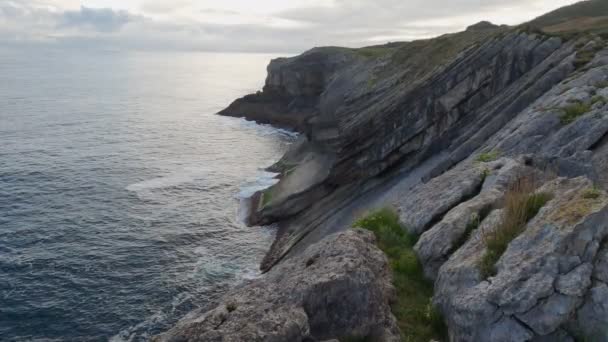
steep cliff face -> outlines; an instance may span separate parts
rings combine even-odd
[[[357,62],[359,56],[350,52],[350,50],[341,48],[316,48],[294,58],[279,58],[272,61],[267,68],[268,74],[263,91],[249,95],[232,103],[229,107],[220,112],[220,115],[242,117],[262,123],[267,123],[288,128],[302,132],[306,130],[307,120],[318,113],[319,97],[323,93],[334,74],[347,65]]]
[[[566,42],[559,38],[526,32],[516,29],[490,27],[485,29],[468,31],[427,41],[379,47],[367,51],[339,49],[315,50],[287,61],[274,61],[269,69],[273,70],[263,93],[254,96],[264,97],[279,88],[293,99],[286,115],[297,112],[306,133],[287,156],[273,168],[283,173],[283,178],[277,186],[257,196],[250,222],[253,225],[296,221],[299,228],[288,227],[283,230],[265,265],[270,266],[282,258],[293,245],[315,227],[301,222],[298,217],[324,216],[324,211],[313,207],[321,201],[341,202],[340,193],[349,198],[355,197],[349,188],[368,189],[368,183],[391,178],[397,169],[399,173],[409,172],[433,156],[446,156],[426,177],[436,176],[468,157],[534,101],[573,73],[578,52],[575,41]],[[244,99],[232,106],[247,110]],[[318,70],[305,76],[304,70]],[[337,53],[337,57],[327,58],[332,53]],[[317,71],[330,65],[325,72]],[[342,63],[327,63],[328,59]]]

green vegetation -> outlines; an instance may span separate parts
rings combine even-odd
[[[234,303],[228,303],[226,306],[226,308],[228,312],[232,312],[236,310],[237,309],[237,305]]]
[[[367,58],[378,58],[383,57],[396,50],[394,45],[386,44],[388,45],[373,46],[360,48],[353,50],[358,54]]]
[[[491,162],[496,160],[500,157],[500,153],[497,151],[495,150],[487,152],[483,153],[482,153],[477,157],[476,161],[479,162]]]
[[[352,48],[332,46],[316,48],[317,50],[322,51],[329,53],[333,53],[340,52],[344,53],[355,54],[367,58],[378,58],[386,56],[395,51],[400,47],[408,43],[400,42],[394,43],[389,43],[382,45],[378,45],[359,48]]]
[[[575,69],[579,69],[585,66],[591,62],[594,58],[596,54],[596,52],[592,50],[586,50],[582,51],[579,51],[577,54],[575,59],[573,63],[575,68]]]
[[[374,75],[373,74],[368,80],[367,86],[369,91],[370,90],[373,89],[376,85],[378,81],[378,78]]]
[[[514,186],[509,189],[505,195],[505,204],[500,224],[491,232],[484,232],[484,241],[486,245],[486,251],[479,264],[480,271],[483,277],[487,278],[496,274],[496,263],[507,249],[508,245],[524,231],[526,225],[552,197],[549,193],[534,193],[535,188],[534,183],[527,179],[520,179]]]
[[[585,199],[598,199],[601,195],[601,190],[595,186],[589,189],[584,192],[583,197]]]
[[[568,331],[574,338],[575,342],[604,342],[608,340],[608,326],[602,331],[595,331],[590,333],[586,333],[579,329]]]
[[[490,37],[495,36],[507,30],[503,28],[494,29],[468,31],[452,34],[448,34],[435,38],[399,43],[391,43],[386,45],[366,48],[358,49],[359,53],[363,53],[364,55],[376,57],[390,54],[390,65],[379,71],[377,77],[381,79],[389,76],[397,70],[404,70],[401,80],[413,84],[423,80],[434,72],[445,66],[457,57],[461,52],[478,45]]]
[[[571,32],[582,31],[603,33],[606,27],[606,16],[608,16],[608,2],[604,0],[591,0],[576,3],[572,5],[563,7],[537,18],[530,23],[531,26],[541,28],[546,32]]]
[[[479,214],[474,214],[467,225],[464,233],[456,243],[452,249],[454,251],[456,251],[466,243],[474,231],[478,229],[481,223],[482,219]]]
[[[266,207],[272,200],[273,197],[272,192],[272,187],[268,189],[264,190],[261,195],[262,197],[261,201],[262,203],[262,207]]]
[[[600,95],[596,95],[598,96],[594,96],[591,101],[591,106],[595,105],[596,104],[601,102],[602,104],[603,105],[607,103],[606,98]]]
[[[400,225],[398,215],[390,209],[382,209],[361,219],[354,224],[355,227],[371,230],[375,233],[378,247],[388,256],[393,273],[394,286],[397,290],[397,300],[392,309],[398,321],[403,341],[426,342],[433,339],[440,340],[445,340],[446,330],[442,317],[432,305],[431,300],[433,293],[433,284],[425,279],[422,268],[413,249],[416,239],[407,233],[406,229]]]
[[[560,117],[561,122],[565,125],[573,123],[578,118],[583,115],[587,113],[591,110],[591,104],[586,104],[582,102],[576,102],[574,103],[562,108],[563,113]]]
[[[482,172],[482,183],[491,175],[492,171],[490,169],[486,168],[484,168]]]
[[[594,38],[590,36],[581,39],[578,44],[582,47],[577,47],[578,51],[577,52],[576,57],[573,63],[574,67],[578,70],[586,66],[594,59],[598,52],[602,50],[605,46],[605,43],[599,39],[599,42],[595,41],[589,46],[586,45]]]

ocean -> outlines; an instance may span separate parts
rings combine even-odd
[[[88,51],[14,48],[0,50],[0,341],[141,341],[168,328],[190,310],[203,307],[241,281],[258,276],[258,264],[275,236],[272,227],[245,227],[239,213],[239,200],[275,181],[263,169],[278,159],[294,139],[294,134],[245,121],[214,115],[236,98],[261,88],[271,55],[247,54]]]

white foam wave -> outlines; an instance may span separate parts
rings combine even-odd
[[[260,124],[254,121],[249,121],[243,118],[238,120],[242,127],[252,129],[256,129],[260,134],[264,136],[271,135],[279,135],[284,136],[290,138],[295,138],[299,136],[299,133],[284,129],[278,128],[268,124]]]
[[[251,211],[251,201],[250,199],[255,193],[269,188],[278,182],[277,176],[278,174],[265,171],[260,171],[255,178],[248,180],[241,186],[240,191],[236,196],[239,201],[237,216],[240,222],[245,223]]]
[[[256,192],[264,190],[274,185],[279,181],[277,177],[280,174],[264,171],[259,171],[256,176],[245,181],[245,183],[241,185],[239,193],[235,196],[239,199],[245,199],[249,198],[255,194]]]
[[[171,306],[167,312],[161,310],[157,311],[140,323],[127,328],[119,332],[110,338],[108,342],[130,342],[143,338],[147,340],[152,337],[146,332],[157,326],[161,325],[166,322],[169,317],[173,316],[176,310],[179,306],[192,298],[192,295],[188,293],[181,293],[172,299]]]

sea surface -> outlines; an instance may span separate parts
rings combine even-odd
[[[126,52],[37,49],[0,49],[0,341],[139,341],[164,330],[189,311],[204,306],[240,281],[258,276],[258,264],[273,239],[273,228],[245,228],[239,217],[239,199],[273,182],[272,175],[261,171],[280,156],[294,139],[293,134],[241,120],[213,115],[236,98],[262,87],[270,55],[244,54]]]

